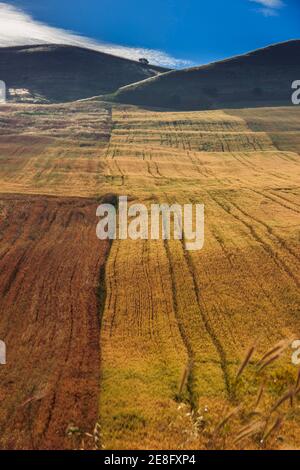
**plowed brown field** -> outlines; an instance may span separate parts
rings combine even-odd
[[[95,100],[60,106],[4,106],[0,108],[0,189],[1,193],[0,306],[0,338],[7,342],[8,364],[1,367],[0,442],[2,447],[64,448],[71,445],[65,434],[69,423],[91,432],[97,419],[98,403],[103,445],[108,449],[122,448],[175,449],[205,447],[207,432],[234,403],[235,376],[246,350],[256,342],[255,360],[281,339],[300,338],[300,272],[299,268],[300,212],[299,134],[300,108],[291,108],[190,112],[157,112],[126,106],[112,106]],[[180,241],[114,241],[111,247],[96,240],[96,208],[101,197],[107,193],[130,196],[131,201],[149,204],[153,202],[205,203],[205,245],[201,252],[187,252]],[[288,350],[278,363],[271,367],[271,378],[266,386],[264,407],[279,399],[284,390],[297,375],[297,369],[291,362],[292,350]],[[270,441],[270,448],[299,447],[300,407],[299,400],[283,426],[281,439]],[[249,402],[258,391],[247,375],[242,384]],[[254,448],[258,442],[249,439],[233,447]],[[106,294],[105,305],[100,306],[97,291],[98,285]],[[180,383],[184,373],[188,380],[181,391]],[[194,414],[203,418],[199,427]]]
[[[81,428],[90,431],[97,420],[97,407],[99,384],[99,338],[100,320],[97,299],[97,292],[100,269],[104,265],[109,249],[109,243],[98,241],[95,236],[95,202],[87,200],[22,196],[3,196],[0,200],[1,219],[0,224],[1,243],[0,254],[0,330],[7,347],[7,365],[0,368],[0,436],[1,448],[68,448],[70,444],[65,436],[68,425],[80,423]]]

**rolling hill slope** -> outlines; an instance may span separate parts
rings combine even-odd
[[[103,53],[87,49],[72,46],[56,45],[41,45],[39,46],[29,46],[0,48],[0,78],[6,82],[7,88],[11,90],[8,99],[19,102],[65,102],[116,91],[119,87],[151,77],[167,70],[156,66],[144,65],[137,62]]]
[[[93,431],[97,419],[101,428],[101,445],[106,449],[208,449],[217,425],[244,395],[247,408],[228,423],[216,445],[226,448],[262,449],[256,435],[236,444],[234,440],[244,427],[258,418],[250,413],[263,383],[266,387],[257,413],[263,414],[276,404],[297,379],[298,369],[291,362],[292,348],[259,375],[257,361],[284,338],[298,338],[300,329],[300,244],[299,107],[199,111],[195,112],[161,112],[88,100],[80,102],[54,105],[0,105],[0,338],[7,344],[8,364],[0,369],[0,449],[53,449],[94,448]],[[114,240],[112,244],[96,239],[96,211],[100,201],[126,194],[131,203],[144,203],[149,209],[152,203],[205,204],[205,243],[202,251],[187,252],[180,240]],[[268,448],[300,448],[299,395],[292,411],[286,401],[272,417],[272,421],[288,412],[288,418],[280,429],[280,440],[274,434],[264,446]],[[251,362],[237,383],[236,376],[246,353],[253,344],[257,345]],[[78,444],[65,430],[78,429]]]
[[[226,60],[203,66],[169,72],[122,88],[108,99],[123,103],[164,108],[169,108],[189,110],[202,109],[232,108],[287,105],[291,104],[291,83],[300,77],[300,65],[299,61],[300,47],[300,39],[288,42],[277,44]]]

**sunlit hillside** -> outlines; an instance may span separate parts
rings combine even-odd
[[[0,337],[5,340],[11,356],[5,370],[0,368],[0,448],[71,448],[76,444],[67,430],[77,429],[88,448],[91,444],[85,433],[92,433],[97,420],[101,429],[101,445],[107,449],[141,448],[156,449],[204,449],[211,445],[229,448],[260,448],[255,433],[235,440],[244,427],[273,407],[297,379],[298,370],[291,362],[290,346],[260,373],[255,375],[256,362],[280,341],[299,337],[300,276],[299,265],[300,208],[299,139],[300,108],[295,107],[183,112],[157,112],[127,105],[91,101],[47,106],[11,104],[0,107]],[[96,209],[101,199],[112,200],[114,195],[128,195],[131,202],[205,203],[205,243],[202,251],[186,252],[182,241],[115,240],[110,244],[96,239]],[[269,435],[266,448],[299,448],[300,401],[296,398],[291,409],[290,401],[284,401],[270,418],[267,430],[280,413],[285,417],[279,434]],[[236,376],[247,352],[254,344],[256,348],[238,382]],[[233,409],[235,425],[217,428],[218,424]],[[236,411],[241,396],[256,416]],[[265,380],[263,395],[255,407],[260,388]]]

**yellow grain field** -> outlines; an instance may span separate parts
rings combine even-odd
[[[185,423],[186,407],[177,406],[177,418],[171,418],[176,401],[184,362],[182,355],[177,358],[178,369],[174,369],[170,358],[168,368],[151,369],[165,349],[165,343],[160,334],[170,329],[161,329],[159,320],[150,323],[154,294],[162,302],[167,292],[171,301],[165,312],[166,304],[156,303],[155,314],[169,321],[169,315],[176,319],[188,362],[188,384],[182,401],[205,417],[205,422],[214,422],[234,400],[234,378],[246,350],[255,342],[258,356],[283,338],[295,337],[299,331],[299,255],[299,147],[294,137],[299,111],[294,109],[260,110],[256,121],[256,111],[240,112],[213,111],[194,113],[164,113],[122,108],[113,110],[113,129],[106,156],[107,166],[115,180],[119,176],[117,193],[131,194],[136,200],[205,204],[206,229],[204,250],[197,252],[186,252],[180,241],[165,242],[164,246],[155,242],[115,242],[107,268],[108,294],[101,335],[102,355],[102,380],[100,398],[100,422],[103,426],[104,442],[107,447],[175,448],[180,440],[182,448],[202,446],[204,439],[195,432],[195,419]],[[277,372],[286,380],[297,373],[288,353]],[[280,139],[289,141],[288,149],[279,150],[276,144]],[[152,258],[153,249],[159,253],[159,266]],[[158,345],[146,325],[158,334]],[[276,397],[277,390],[271,384],[269,392]],[[179,430],[174,426],[179,419],[183,423]],[[169,400],[162,408],[161,396]],[[142,368],[144,360],[151,363]],[[162,383],[167,387],[162,393]]]

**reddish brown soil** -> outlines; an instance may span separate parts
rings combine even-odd
[[[99,390],[99,338],[100,320],[97,294],[100,272],[104,265],[109,249],[108,243],[98,241],[95,232],[97,221],[95,214],[97,205],[96,200],[41,197],[30,197],[13,195],[0,197],[0,339],[5,341],[7,346],[7,365],[0,367],[0,448],[10,449],[64,449],[72,447],[71,441],[66,435],[66,429],[71,423],[85,431],[91,431],[97,420],[98,411],[97,407]]]

